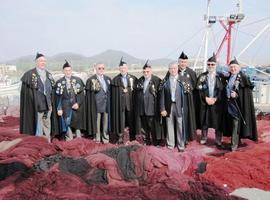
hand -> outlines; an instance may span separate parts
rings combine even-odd
[[[206,97],[206,101],[208,105],[214,105],[216,101],[216,98],[208,97]]]
[[[63,114],[63,110],[58,110],[57,112],[58,116],[62,116]]]
[[[167,116],[167,112],[164,110],[165,111],[161,111],[161,116],[166,117]]]
[[[212,101],[210,97],[205,97],[206,102],[208,105],[212,105]]]
[[[237,93],[234,91],[231,92],[231,97],[234,98],[238,97],[237,96]]]
[[[74,105],[73,103],[72,109],[76,110],[80,107],[79,106],[76,102]]]

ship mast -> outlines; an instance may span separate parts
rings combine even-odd
[[[207,13],[205,19],[206,17],[206,25],[205,36],[204,55],[203,70],[204,71],[206,71],[207,63],[208,50],[209,36],[209,30],[211,26],[211,23],[209,22],[210,8],[210,0],[207,0]]]
[[[224,45],[227,41],[227,51],[226,62],[228,65],[231,59],[231,41],[232,31],[233,25],[240,22],[244,19],[244,15],[242,11],[242,0],[238,0],[238,1],[237,5],[238,9],[237,13],[230,14],[229,16],[211,16],[210,13],[210,4],[211,0],[207,0],[207,11],[205,16],[206,24],[205,33],[203,38],[204,46],[204,54],[203,71],[206,71],[207,67],[208,46],[209,40],[209,30],[213,24],[215,24],[217,20],[225,30],[225,34],[216,52],[216,56],[218,57],[219,56]],[[194,68],[196,67],[198,59],[201,49],[200,49],[196,60],[194,64]]]
[[[230,16],[225,18],[221,17],[221,19],[219,16],[219,21],[222,26],[225,30],[225,34],[221,43],[217,51],[216,55],[217,57],[219,56],[225,42],[227,42],[227,57],[226,62],[228,65],[231,59],[231,41],[232,29],[234,24],[239,23],[244,19],[244,15],[242,12],[242,0],[238,0],[238,4],[237,5],[238,9],[238,13],[234,14],[230,14]]]
[[[206,22],[205,30],[204,35],[202,40],[204,44],[204,54],[203,67],[203,71],[206,71],[207,61],[208,52],[209,34],[209,30],[212,24],[210,20],[210,1],[212,0],[207,0],[207,9],[206,13],[208,13],[204,15],[204,19]],[[201,53],[203,45],[201,45],[199,49],[193,66],[193,70],[196,70],[200,55],[201,55]]]

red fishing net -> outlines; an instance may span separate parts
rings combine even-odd
[[[208,134],[210,138],[207,146],[201,145],[196,141],[189,143],[184,153],[179,153],[176,149],[172,151],[165,147],[159,148],[152,146],[144,146],[135,141],[129,145],[97,144],[91,140],[82,138],[76,139],[70,142],[60,141],[56,139],[49,145],[45,138],[22,135],[18,134],[18,118],[5,118],[5,126],[0,126],[0,142],[12,142],[17,138],[21,138],[17,143],[0,152],[0,199],[132,199],[238,199],[229,195],[229,192],[236,188],[243,187],[255,187],[266,190],[270,190],[270,173],[269,169],[270,165],[269,155],[270,151],[269,143],[256,143],[247,140],[243,141],[244,145],[237,151],[232,153],[225,150],[215,150],[213,131]],[[259,132],[267,135],[269,120],[262,120],[258,122]],[[230,139],[225,138],[225,144]]]

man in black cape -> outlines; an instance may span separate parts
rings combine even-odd
[[[54,80],[52,76],[46,69],[46,59],[44,55],[38,52],[35,59],[36,63],[36,67],[24,73],[21,79],[22,83],[20,95],[20,133],[33,135],[40,136],[45,136],[50,143],[51,136],[55,134],[55,130],[57,119],[55,114],[54,97],[54,88],[55,84]]]
[[[188,57],[182,50],[182,52],[179,57],[178,59],[179,73],[183,76],[184,76],[189,79],[194,90],[196,87],[197,77],[196,73],[192,69],[188,67]]]
[[[87,133],[94,136],[95,141],[98,143],[100,142],[107,143],[109,142],[109,133],[111,129],[111,114],[110,110],[111,106],[111,90],[110,83],[111,85],[111,80],[108,76],[104,75],[105,66],[102,62],[95,65],[96,74],[92,76],[87,80],[86,85],[86,91],[87,113]]]
[[[114,77],[111,84],[112,90],[111,89],[112,97],[112,131],[118,138],[118,143],[123,143],[123,135],[125,127],[129,127],[130,141],[135,140],[135,132],[134,121],[135,117],[134,106],[134,90],[137,79],[136,77],[128,73],[128,64],[121,59],[119,66],[120,73]]]
[[[225,134],[231,133],[232,138],[231,142],[232,142],[231,150],[234,151],[238,148],[239,142],[241,138],[248,138],[255,141],[258,141],[258,137],[257,130],[255,112],[252,92],[253,86],[248,77],[240,71],[240,66],[236,58],[230,62],[229,66],[230,70],[230,74],[227,80],[226,92],[227,96],[227,119],[225,119],[225,122],[230,122],[225,124]]]
[[[208,128],[214,128],[216,137],[215,136],[215,141],[217,146],[221,146],[222,133],[222,129],[223,101],[223,91],[222,74],[216,72],[216,57],[214,53],[213,56],[209,58],[207,62],[207,67],[208,65],[207,71],[199,75],[196,88],[198,90],[200,106],[200,113],[196,113],[199,115],[199,119],[198,123],[199,123],[202,131],[202,135],[200,143],[205,145],[207,142]]]
[[[185,142],[187,145],[188,141],[193,141],[196,137],[196,129],[197,127],[196,122],[197,118],[195,114],[195,113],[199,113],[198,105],[199,105],[197,101],[198,97],[197,91],[196,90],[196,86],[197,78],[196,74],[193,70],[188,67],[188,56],[183,52],[179,55],[178,62],[178,72],[179,74],[185,82],[189,82],[190,88],[192,92],[185,95],[186,101],[185,101],[187,105],[184,107],[185,111],[185,119],[187,119],[185,122],[185,137],[186,137]],[[168,72],[165,77],[163,81],[163,82],[168,78],[169,74],[169,72]]]
[[[192,90],[194,109],[194,113],[198,113],[200,112],[199,108],[200,109],[199,95],[197,90],[196,87],[197,80],[197,76],[194,70],[187,66],[189,65],[188,60],[188,56],[182,51],[178,59],[179,69],[179,74],[186,77],[190,82],[192,86],[193,90]],[[199,119],[199,115],[195,115],[195,121],[190,124],[189,126],[193,127],[190,129],[193,131],[195,130],[195,134],[194,132],[192,132],[191,136],[196,136],[196,128],[199,129],[200,127],[198,123]]]
[[[72,66],[66,61],[63,66],[64,77],[60,78],[56,83],[56,99],[57,113],[59,117],[59,127],[61,135],[68,141],[73,139],[73,131],[75,130],[76,135],[77,139],[81,137],[81,130],[85,130],[85,110],[84,101],[85,97],[84,92],[84,84],[82,80],[78,77],[72,75]]]
[[[152,68],[147,61],[143,67],[143,75],[138,80],[136,84],[136,93],[135,97],[136,101],[136,112],[139,116],[139,125],[137,133],[139,133],[142,126],[145,134],[145,143],[149,145],[151,144],[156,145],[160,145],[162,138],[163,140],[161,123],[160,122],[161,118],[159,106],[159,95],[158,91],[161,79],[158,77],[152,74]]]
[[[164,79],[160,86],[160,106],[161,116],[166,117],[167,133],[167,145],[169,149],[173,149],[176,143],[179,151],[184,151],[185,147],[185,144],[187,136],[185,135],[189,133],[189,127],[187,127],[188,121],[193,119],[189,119],[188,111],[188,107],[190,103],[190,94],[192,98],[192,87],[189,80],[185,77],[178,74],[178,63],[174,62],[169,64],[169,75],[165,81]]]

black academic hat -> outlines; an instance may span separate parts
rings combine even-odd
[[[235,56],[234,59],[230,61],[229,65],[234,64],[240,65],[239,64],[237,60]]]
[[[71,65],[67,62],[69,61],[65,60],[66,61],[63,66],[63,69],[67,67],[71,67]]]
[[[188,57],[182,50],[181,56],[180,54],[179,59],[188,59]]]
[[[35,60],[36,60],[40,57],[44,57],[44,55],[38,52],[37,52]]]
[[[150,68],[152,67],[148,64],[148,62],[150,60],[147,60],[143,67],[143,69]]]
[[[128,64],[127,63],[123,61],[123,57],[122,56],[119,64],[119,66],[123,66],[124,64]]]
[[[209,62],[215,62],[216,64],[216,56],[214,52],[211,58],[210,56],[210,58],[206,61]]]

